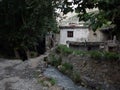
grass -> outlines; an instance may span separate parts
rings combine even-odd
[[[72,54],[76,55],[85,56],[89,55],[92,59],[97,60],[116,60],[120,59],[120,54],[113,52],[97,51],[86,51],[74,50],[70,48],[66,47],[68,46],[63,45],[59,45],[56,49],[56,52],[60,54],[67,55]]]
[[[51,77],[50,79],[49,77],[49,82],[53,85],[57,84],[56,83],[56,80],[55,79]]]
[[[54,78],[50,77],[51,78],[42,79],[38,79],[38,83],[42,84],[43,85],[44,85],[44,81],[45,81],[49,82],[52,86],[56,84],[56,80]],[[46,85],[45,84],[45,86],[46,86]]]
[[[66,74],[71,75],[73,71],[73,65],[69,63],[64,63],[60,66],[62,67],[59,69],[62,73]]]
[[[114,53],[110,52],[112,53],[108,52],[104,52],[104,59],[107,60],[118,60],[120,56],[119,54]]]
[[[80,73],[79,73],[75,71],[74,71],[72,75],[72,78],[75,83],[81,83],[81,78]]]
[[[73,50],[68,48],[66,45],[59,45],[56,49],[56,53],[68,54],[66,55],[71,54],[73,53]]]
[[[61,56],[57,57],[54,55],[50,55],[50,64],[56,67],[61,64],[62,60],[62,58],[60,57]]]

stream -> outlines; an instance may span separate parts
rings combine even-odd
[[[44,74],[46,77],[50,77],[55,79],[56,80],[56,84],[59,86],[64,87],[64,90],[90,90],[85,88],[84,87],[75,85],[75,84],[71,79],[64,75],[56,69],[54,67],[50,66],[44,71],[43,75]]]

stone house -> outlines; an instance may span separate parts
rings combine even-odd
[[[79,20],[77,16],[74,16],[69,18],[66,20],[62,20],[64,21],[60,22],[59,26],[60,32],[60,39],[59,43],[65,45],[67,45],[69,47],[73,47],[78,49],[79,46],[79,49],[98,49],[102,43],[103,43],[109,39],[109,35],[108,34],[109,32],[105,29],[98,30],[95,32],[91,29],[88,27],[87,23],[83,22],[84,21],[79,22]]]

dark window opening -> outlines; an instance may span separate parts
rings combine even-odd
[[[73,37],[73,31],[67,31],[67,37]]]

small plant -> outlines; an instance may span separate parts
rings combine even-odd
[[[56,84],[56,80],[53,78],[49,78],[48,82],[49,81],[52,85],[55,85]]]
[[[55,55],[51,55],[51,56],[50,60],[51,58],[50,64],[56,67],[61,64],[62,60],[62,58],[60,57],[57,58]]]
[[[102,53],[98,51],[93,51],[89,53],[91,57],[92,58],[96,60],[100,60],[102,56]]]
[[[66,70],[73,70],[73,65],[69,63],[63,63],[62,66],[65,67]]]
[[[72,64],[68,63],[64,63],[60,66],[62,66],[60,70],[62,73],[68,74],[72,74],[73,66]]]
[[[52,78],[43,77],[45,78],[41,77],[43,78],[38,79],[38,83],[40,83],[45,86],[51,86],[52,84],[52,86],[56,84],[56,80],[55,79],[51,77]]]
[[[87,52],[78,50],[74,50],[74,54],[77,55],[84,56],[88,53]]]
[[[67,47],[68,46],[63,45],[59,45],[56,49],[56,52],[59,53],[66,54],[67,55],[73,53],[73,50],[72,49]]]
[[[81,78],[80,73],[76,72],[75,70],[72,75],[73,81],[76,83],[81,83]]]
[[[61,49],[62,45],[58,45],[55,50],[57,54],[58,53],[61,53]]]
[[[111,52],[104,52],[104,59],[107,60],[118,60],[119,59],[119,55],[115,53]]]

